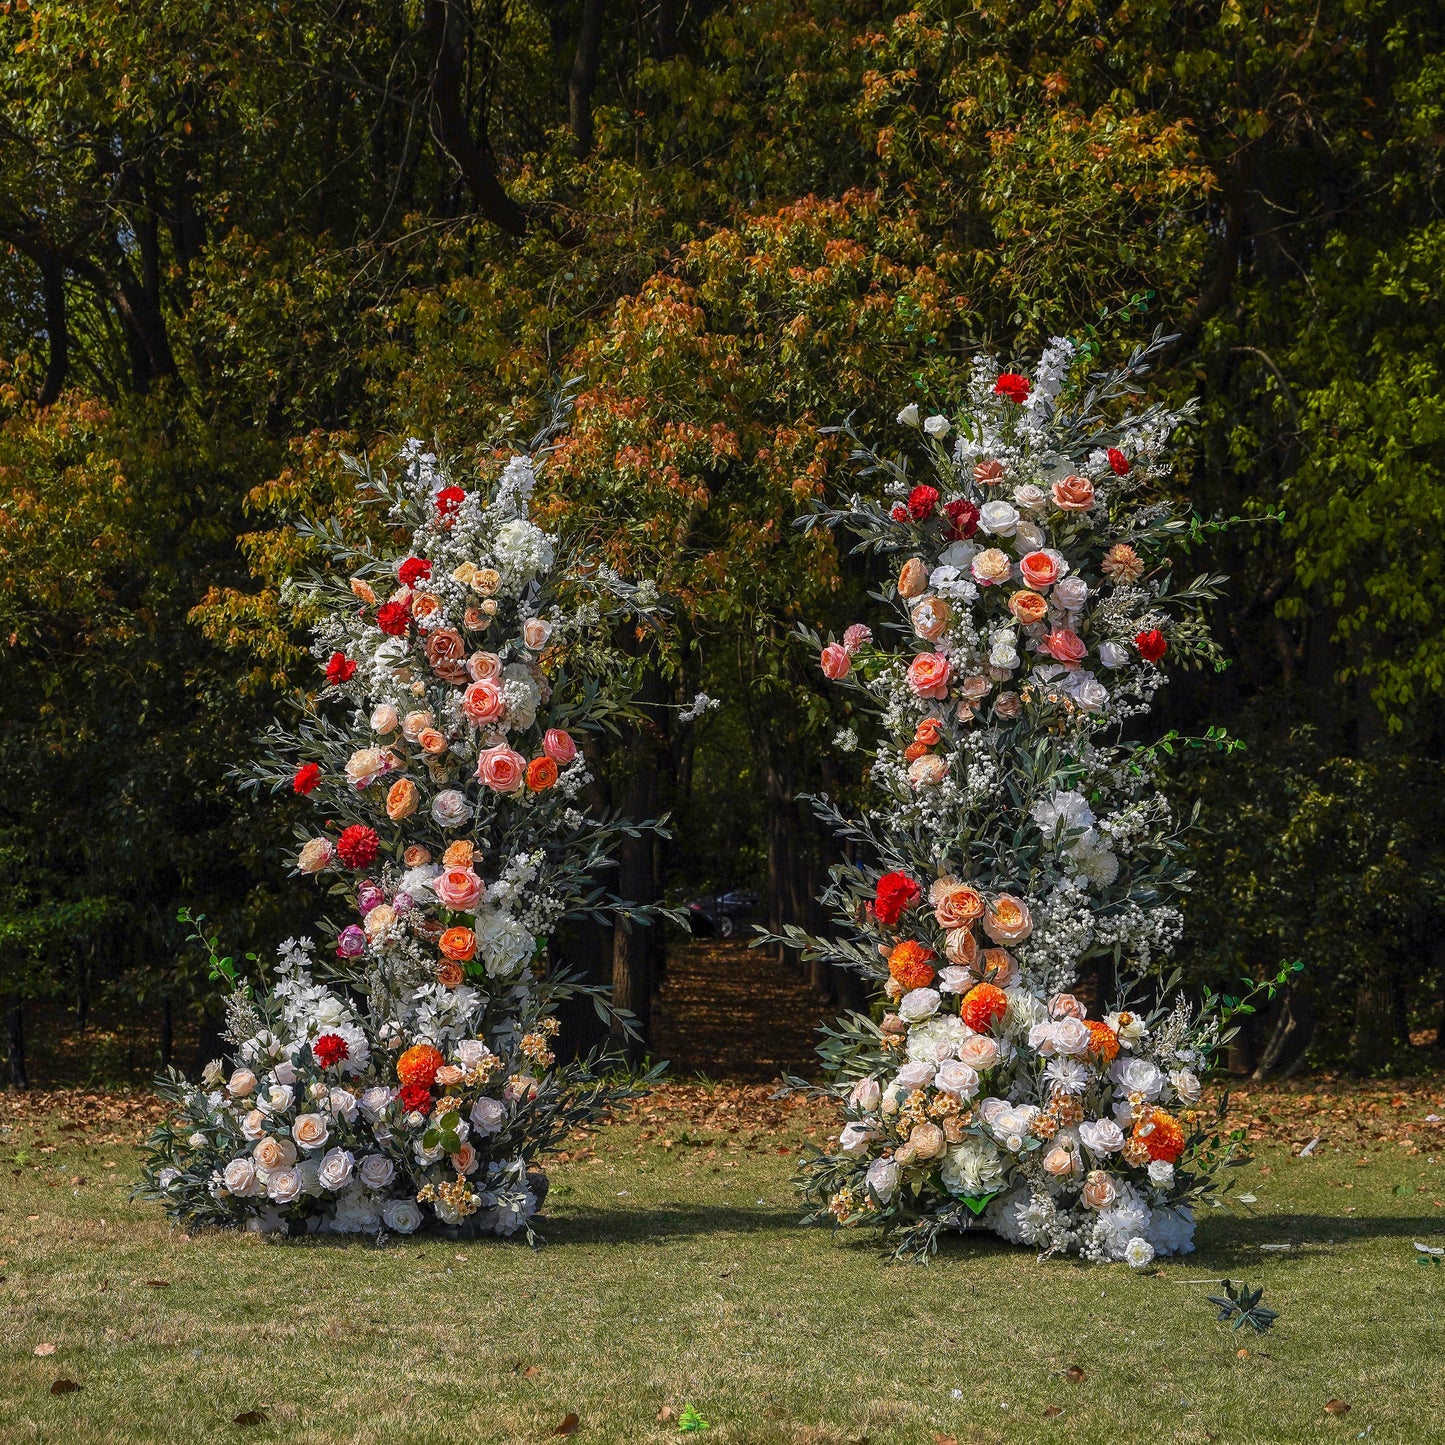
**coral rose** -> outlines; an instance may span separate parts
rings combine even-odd
[[[1004,476],[1004,468],[1002,463],[996,460],[983,460],[976,463],[973,470],[974,481],[982,486],[991,486],[996,485],[1002,481]]]
[[[465,690],[462,697],[462,708],[467,717],[476,724],[483,725],[498,721],[506,710],[500,688],[494,680],[484,679],[470,684]]]
[[[983,972],[989,980],[1002,988],[1016,982],[1019,972],[1017,962],[1010,953],[1000,948],[984,949],[982,956]]]
[[[431,883],[432,890],[440,903],[448,909],[455,911],[472,911],[485,893],[480,879],[471,868],[448,868]]]
[[[502,671],[502,664],[500,656],[493,652],[477,651],[470,655],[466,664],[468,676],[475,682],[494,680],[500,678]]]
[[[435,728],[424,728],[418,735],[416,741],[423,751],[432,756],[441,756],[448,751],[449,745],[446,736]]]
[[[475,935],[469,927],[454,926],[446,929],[438,940],[439,951],[447,958],[456,962],[465,962],[473,958],[475,953]]]
[[[1010,894],[1000,894],[987,904],[983,916],[983,929],[995,944],[1020,942],[1030,937],[1033,927],[1030,912],[1023,901]]]
[[[979,983],[963,998],[960,1010],[960,1017],[967,1026],[979,1033],[987,1033],[994,1022],[1002,1019],[1007,1012],[1008,998],[1004,991],[991,983]]]
[[[465,972],[460,963],[446,959],[439,961],[434,971],[434,976],[439,983],[449,990],[457,988],[463,981],[465,977]]]
[[[946,697],[952,670],[948,658],[929,652],[917,654],[908,668],[907,677],[908,686],[915,696],[921,699],[940,700]]]
[[[410,845],[403,854],[403,863],[409,869],[425,866],[432,861],[431,851],[423,845]]]
[[[388,818],[395,823],[415,814],[419,804],[418,788],[409,780],[404,778],[396,781],[388,791],[385,805]]]
[[[1020,624],[1026,626],[1036,625],[1044,620],[1048,611],[1047,601],[1036,592],[1020,591],[1012,594],[1009,599],[1009,610]]]
[[[1050,494],[1056,506],[1065,511],[1083,511],[1092,509],[1095,500],[1093,483],[1086,478],[1074,475],[1066,477],[1053,483]]]
[[[943,725],[940,719],[928,717],[918,723],[915,730],[914,742],[924,747],[933,747],[943,740]]]
[[[820,667],[825,677],[831,681],[838,681],[847,676],[851,668],[851,657],[843,646],[830,643],[823,648],[820,657]]]
[[[915,598],[928,589],[928,569],[920,558],[914,557],[905,562],[900,572],[897,585],[898,594],[907,599]]]
[[[1076,670],[1087,655],[1087,646],[1077,634],[1068,628],[1055,628],[1043,641],[1041,649],[1070,671]]]
[[[912,941],[906,941],[896,945],[889,955],[889,973],[906,990],[928,987],[932,982],[936,972],[930,961],[934,958],[933,952],[922,944]]]
[[[478,779],[495,792],[505,794],[515,792],[524,785],[527,760],[506,744],[499,744],[493,747],[481,750],[478,756],[476,775]]]
[[[526,785],[529,790],[535,792],[545,791],[553,787],[558,779],[558,767],[554,760],[547,756],[543,755],[534,758],[528,763],[526,771]]]
[[[1019,566],[1021,578],[1027,586],[1040,591],[1058,581],[1060,574],[1059,562],[1049,551],[1041,549],[1027,554],[1020,560]]]
[[[576,758],[578,750],[575,741],[567,731],[560,729],[548,729],[544,736],[543,743],[543,752],[561,768],[568,766]]]
[[[433,1082],[437,1072],[445,1062],[444,1057],[437,1048],[429,1044],[417,1044],[406,1049],[397,1059],[397,1078],[403,1086],[429,1088]]]
[[[951,609],[947,601],[938,597],[926,597],[912,611],[912,622],[915,633],[927,641],[936,641],[946,630],[951,617]]]

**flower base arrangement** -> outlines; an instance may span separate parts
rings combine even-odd
[[[530,496],[558,420],[524,453],[483,464],[483,484],[464,488],[417,442],[408,445],[395,478],[356,465],[358,500],[375,522],[358,542],[333,526],[308,531],[331,565],[300,587],[325,685],[301,701],[298,723],[269,732],[269,757],[248,775],[248,785],[303,795],[317,821],[298,835],[296,871],[325,885],[342,912],[321,949],[308,939],[286,941],[270,974],[247,982],[212,948],[213,972],[230,982],[226,1029],[234,1056],[211,1063],[198,1086],[172,1072],[159,1083],[173,1114],[150,1138],[140,1195],[161,1201],[177,1220],[265,1231],[408,1234],[425,1225],[529,1238],[546,1182],[535,1163],[568,1132],[635,1095],[648,1080],[628,1081],[610,1056],[557,1062],[558,1003],[587,992],[607,1017],[606,996],[546,961],[545,940],[562,919],[621,907],[595,882],[618,832],[657,825],[589,815],[582,794],[590,779],[580,739],[627,709],[627,670],[609,642],[619,617],[655,610],[655,588],[633,586],[530,520]]]
[[[1030,378],[978,360],[960,417],[905,412],[898,421],[920,432],[928,480],[860,446],[853,459],[882,492],[804,519],[856,532],[862,549],[891,559],[898,642],[888,645],[859,623],[835,640],[808,635],[825,672],[881,723],[866,773],[869,804],[857,818],[818,798],[819,815],[871,863],[836,867],[825,899],[839,920],[832,940],[789,929],[782,941],[858,971],[880,991],[874,1010],[841,1018],[819,1049],[847,1117],[837,1143],[806,1158],[800,1185],[818,1207],[809,1220],[884,1227],[899,1257],[932,1254],[942,1233],[987,1230],[1013,1243],[1135,1265],[1192,1248],[1195,1206],[1220,1186],[1219,1117],[1199,1110],[1200,1076],[1226,1037],[1230,1001],[1174,999],[1159,970],[1182,926],[1178,900],[1188,881],[1180,826],[1154,779],[1158,749],[1120,741],[1121,725],[1148,711],[1168,658],[1193,666],[1217,658],[1198,612],[1222,579],[1205,576],[1176,589],[1168,554],[1192,529],[1164,491],[1179,415],[1155,405],[1122,414],[1151,353],[1141,350],[1123,370],[1075,387],[1076,348],[1056,338]],[[1072,987],[1090,963],[1127,992],[1091,1014]],[[844,752],[859,747],[851,727],[835,740]]]

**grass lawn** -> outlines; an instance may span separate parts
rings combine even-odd
[[[174,1232],[153,1207],[128,1203],[132,1141],[150,1104],[76,1094],[0,1096],[0,1441],[546,1441],[574,1413],[579,1440],[636,1443],[680,1438],[676,1417],[690,1404],[711,1423],[707,1440],[805,1445],[1020,1441],[1421,1441],[1445,1437],[1445,1267],[1420,1266],[1413,1241],[1445,1246],[1445,1127],[1426,1118],[1445,1111],[1439,1084],[1395,1094],[1258,1097],[1246,1102],[1259,1157],[1237,1187],[1258,1203],[1202,1222],[1197,1253],[1143,1273],[1050,1261],[982,1239],[956,1243],[932,1267],[886,1267],[869,1243],[797,1228],[787,1153],[822,1117],[753,1090],[670,1085],[641,1117],[594,1134],[553,1166],[546,1249],[429,1238],[377,1246]],[[1267,1336],[1233,1334],[1214,1320],[1203,1280],[1224,1275],[1262,1285],[1281,1319]],[[1313,1132],[1324,1136],[1309,1158],[1294,1155]],[[51,1394],[61,1378],[83,1389]]]

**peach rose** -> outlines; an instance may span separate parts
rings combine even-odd
[[[903,566],[900,572],[897,587],[900,596],[911,599],[920,595],[928,588],[928,569],[920,558],[910,558]]]
[[[468,678],[464,662],[465,645],[460,634],[452,628],[441,627],[433,630],[427,635],[425,647],[426,656],[434,674],[442,680],[453,684],[463,682]]]
[[[470,720],[480,726],[498,721],[506,710],[501,691],[496,682],[489,678],[471,683],[464,691],[462,699],[462,709]]]
[[[1036,592],[1020,591],[1010,595],[1008,606],[1011,613],[1021,625],[1028,626],[1037,624],[1043,621],[1047,615],[1048,605],[1045,599]]]
[[[398,716],[397,709],[389,704],[381,704],[374,709],[370,717],[370,724],[373,730],[381,735],[395,731],[398,725]]]
[[[1021,700],[1018,693],[1010,691],[1001,693],[994,703],[994,711],[997,716],[1006,720],[1016,718],[1021,710]]]
[[[838,681],[845,677],[851,669],[851,658],[845,649],[840,644],[827,644],[820,653],[820,665],[825,678],[831,681]]]
[[[963,926],[949,929],[945,941],[945,955],[952,964],[966,968],[972,968],[976,963],[979,951],[977,941],[970,927]]]
[[[463,613],[464,626],[467,630],[475,632],[485,631],[490,625],[491,617],[479,607],[467,607]]]
[[[431,851],[423,845],[410,845],[403,854],[404,865],[409,869],[425,866],[431,863],[432,859]]]
[[[936,786],[946,779],[949,769],[947,759],[931,753],[926,753],[912,760],[908,768],[908,778],[911,786],[916,789],[927,786]]]
[[[982,460],[975,464],[974,471],[974,480],[980,485],[989,486],[996,485],[1003,480],[1004,470],[1003,464],[996,460]]]
[[[996,1040],[984,1034],[974,1034],[967,1038],[960,1044],[957,1052],[959,1061],[968,1065],[977,1073],[982,1074],[993,1068],[998,1061],[999,1053],[999,1046]]]
[[[1064,1146],[1056,1145],[1048,1151],[1042,1162],[1043,1170],[1055,1177],[1065,1177],[1076,1171],[1077,1159],[1073,1152]]]
[[[478,568],[474,573],[471,583],[472,588],[480,594],[486,597],[491,597],[499,590],[501,583],[501,576],[494,568]]]
[[[411,611],[414,618],[422,620],[434,614],[440,607],[440,601],[434,594],[426,593],[417,593],[413,598],[411,604]]]
[[[1006,987],[1016,981],[1019,975],[1018,965],[1012,955],[1002,948],[984,949],[982,956],[982,969],[988,980],[999,987]]]
[[[308,840],[300,851],[296,865],[299,871],[306,874],[315,874],[330,864],[333,856],[333,849],[329,840],[319,837]]]
[[[973,702],[981,700],[991,691],[993,684],[988,678],[980,674],[971,674],[964,678],[959,687],[959,692],[964,699]]]
[[[1041,649],[1070,671],[1077,669],[1088,652],[1087,646],[1077,634],[1068,628],[1056,628],[1043,641]]]
[[[560,729],[548,729],[543,738],[543,752],[555,762],[560,768],[565,767],[575,760],[578,751],[575,741],[567,731]]]
[[[445,736],[438,730],[434,728],[426,728],[419,733],[416,740],[417,744],[428,754],[434,756],[441,756],[447,752],[449,745]]]
[[[1071,993],[1060,993],[1049,1000],[1048,1007],[1050,1017],[1055,1020],[1067,1017],[1079,1020],[1086,1018],[1086,1007]]]
[[[377,601],[376,593],[360,576],[353,576],[350,580],[350,586],[354,595],[368,606],[375,606]]]
[[[526,620],[523,625],[522,632],[524,643],[530,649],[535,651],[544,648],[552,630],[552,624],[544,619],[534,617]]]
[[[1083,511],[1092,509],[1094,502],[1094,484],[1086,478],[1072,475],[1052,484],[1051,493],[1055,505],[1065,511]]]
[[[1005,893],[997,895],[985,908],[983,916],[983,929],[995,944],[1022,942],[1031,936],[1033,926],[1030,913],[1025,903],[1016,897]]]
[[[419,804],[419,794],[415,785],[409,780],[404,778],[396,781],[388,791],[385,805],[388,818],[394,822],[403,820],[416,812]]]
[[[910,1133],[908,1143],[917,1159],[933,1159],[942,1155],[946,1148],[946,1140],[941,1129],[937,1125],[930,1123],[915,1125]]]
[[[969,926],[984,914],[984,901],[976,890],[950,876],[939,879],[931,886],[929,895],[938,925],[946,931]]]
[[[409,741],[415,742],[422,731],[435,726],[435,720],[432,712],[419,710],[406,714],[401,723],[403,736]]]
[[[1047,550],[1038,550],[1026,554],[1019,563],[1021,577],[1026,585],[1036,590],[1042,590],[1058,581],[1060,572],[1057,560]]]
[[[515,792],[523,786],[525,778],[526,758],[504,743],[482,750],[479,754],[476,774],[477,778],[494,791],[503,794]]]
[[[434,972],[434,977],[444,987],[450,990],[458,987],[463,981],[465,977],[465,972],[461,965],[455,961],[443,959],[438,962]]]
[[[357,788],[364,788],[370,785],[378,775],[387,770],[389,758],[385,749],[363,748],[353,753],[344,765],[344,772],[349,781]]]
[[[928,597],[919,602],[912,612],[912,622],[916,634],[928,641],[936,641],[947,628],[951,615],[951,610],[947,601],[938,597]]]
[[[454,1064],[445,1064],[436,1070],[435,1083],[445,1089],[461,1082],[465,1077],[465,1071],[461,1068]]]
[[[495,653],[483,651],[476,651],[469,656],[466,666],[469,677],[475,682],[479,682],[498,679],[501,675],[502,665],[500,657]]]
[[[462,868],[448,868],[430,884],[440,904],[453,911],[473,911],[484,895],[484,888],[481,880],[470,867]]]
[[[970,571],[975,581],[984,586],[996,585],[1008,581],[1012,574],[1012,564],[1006,554],[999,548],[988,548],[975,555],[970,565]]]
[[[1088,1174],[1081,1192],[1083,1201],[1087,1206],[1096,1210],[1104,1210],[1114,1203],[1118,1194],[1117,1187],[1108,1173],[1102,1170],[1093,1170]]]
[[[379,904],[368,912],[363,922],[363,928],[368,940],[374,944],[386,934],[396,920],[396,910],[391,904]]]
[[[919,653],[908,668],[907,681],[912,693],[921,699],[941,700],[946,697],[951,674],[951,664],[947,658],[935,653]]]

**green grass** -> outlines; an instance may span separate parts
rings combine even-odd
[[[1144,1274],[1035,1258],[983,1239],[956,1244],[930,1268],[887,1268],[866,1241],[838,1245],[827,1232],[799,1229],[778,1138],[697,1126],[671,1150],[620,1125],[590,1140],[597,1157],[554,1165],[547,1249],[425,1238],[402,1244],[268,1243],[220,1233],[183,1240],[152,1207],[126,1201],[130,1150],[60,1143],[43,1157],[28,1125],[0,1138],[0,1441],[100,1441],[544,1441],[574,1411],[581,1441],[640,1442],[680,1439],[676,1418],[688,1404],[712,1424],[707,1440],[805,1445],[1021,1441],[1425,1441],[1445,1432],[1445,1267],[1420,1266],[1411,1241],[1445,1244],[1445,1162],[1384,1151],[1361,1169],[1353,1152],[1303,1159],[1265,1149],[1268,1175],[1247,1175],[1255,1211],[1204,1220],[1197,1253]],[[1223,1275],[1261,1284],[1280,1321],[1265,1337],[1234,1334],[1213,1319],[1202,1280]],[[236,1414],[264,1409],[265,1423],[238,1427]],[[80,1382],[81,1392],[51,1395],[58,1378]],[[1345,1416],[1324,1413],[1332,1397],[1350,1403]]]

